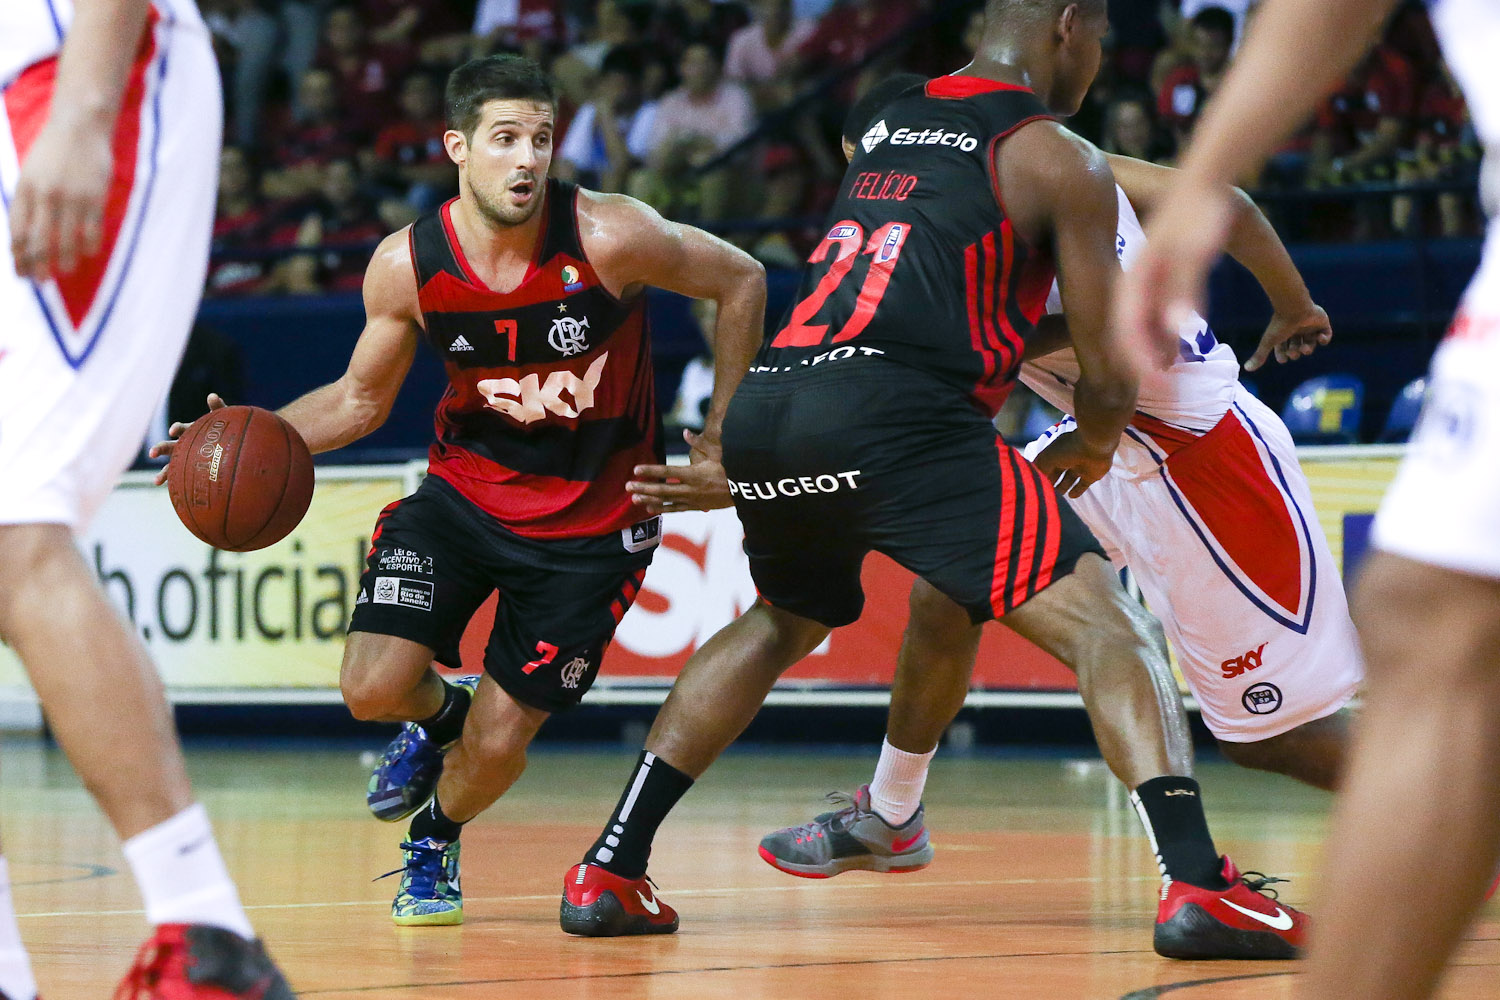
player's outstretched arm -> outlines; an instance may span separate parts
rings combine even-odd
[[[1108,324],[1110,297],[1119,269],[1114,250],[1119,211],[1112,174],[1102,154],[1090,144],[1052,122],[1041,122],[1026,126],[1004,142],[995,170],[1008,215],[1020,236],[1034,245],[1050,246],[1056,261],[1064,312],[1081,371],[1075,394],[1076,433],[1061,437],[1036,457],[1036,463],[1067,495],[1077,496],[1108,472],[1120,436],[1134,412],[1140,363]]]
[[[102,241],[104,204],[113,169],[112,138],[122,96],[146,18],[149,0],[76,0],[74,17],[61,50],[53,99],[45,124],[25,158],[9,212],[11,248],[17,274],[38,281],[73,271],[80,257],[98,252]]]
[[[1201,305],[1207,274],[1227,241],[1235,210],[1224,186],[1261,164],[1308,115],[1333,83],[1343,77],[1373,41],[1375,29],[1395,0],[1267,0],[1223,83],[1196,126],[1172,192],[1147,229],[1148,247],[1121,285],[1116,308],[1120,326],[1140,336],[1171,338],[1183,313]]]
[[[366,322],[345,373],[336,381],[309,392],[277,412],[300,432],[313,454],[334,450],[368,435],[384,423],[410,368],[420,341],[418,294],[406,228],[383,239],[366,270],[363,287]]]
[[[1254,354],[1245,363],[1246,370],[1255,371],[1273,355],[1282,363],[1309,355],[1317,348],[1332,342],[1332,328],[1325,310],[1316,305],[1284,244],[1262,211],[1242,189],[1226,185],[1226,194],[1232,207],[1232,219],[1224,251],[1250,271],[1267,295],[1274,314]],[[1105,154],[1118,183],[1133,206],[1148,222],[1154,210],[1170,196],[1178,170],[1119,154]]]
[[[696,298],[713,300],[717,305],[714,337],[715,385],[701,435],[686,434],[692,449],[690,467],[640,466],[634,471],[638,480],[628,485],[639,504],[648,512],[726,507],[732,503],[721,465],[720,432],[729,401],[753,360],[763,339],[766,287],[764,267],[742,250],[702,230],[666,220],[648,206],[627,196],[590,194],[586,211],[585,248],[606,285],[625,298],[649,285]]]
[[[310,392],[277,411],[299,432],[313,454],[330,451],[353,442],[377,429],[386,419],[413,360],[420,339],[415,275],[411,263],[407,231],[403,230],[383,239],[366,271],[363,291],[367,323],[357,342],[347,370],[340,379]],[[170,457],[177,439],[191,425],[178,422],[169,426],[169,440],[154,444],[149,453],[152,458]],[[223,407],[226,403],[216,394],[208,395],[209,411]],[[166,482],[167,469],[161,469],[155,479],[158,486]]]

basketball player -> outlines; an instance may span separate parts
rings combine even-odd
[[[1134,409],[1138,373],[1103,321],[1113,274],[1117,206],[1110,172],[1099,152],[1058,125],[1053,115],[1074,113],[1097,70],[1107,18],[1103,1],[991,0],[981,54],[966,69],[901,96],[864,138],[787,319],[765,345],[730,406],[724,429],[724,459],[760,601],[696,652],[673,685],[613,816],[565,881],[560,923],[570,934],[609,935],[673,932],[678,915],[656,896],[644,874],[655,829],[689,786],[746,726],[781,673],[861,612],[860,566],[868,550],[880,550],[918,574],[909,628],[928,630],[934,669],[968,673],[983,622],[997,617],[1074,668],[1106,761],[1134,793],[1165,873],[1191,902],[1156,927],[1157,950],[1181,957],[1288,957],[1300,940],[1305,918],[1255,892],[1215,850],[1204,818],[1178,695],[1142,608],[1126,596],[1097,543],[1052,487],[1076,495],[1106,474]],[[990,421],[1014,383],[1026,339],[1040,316],[1056,269],[1064,275],[1063,296],[1081,370],[1077,388],[1078,432],[1057,438],[1031,465],[997,439]],[[883,831],[893,850],[892,869],[920,866],[932,848],[918,822]],[[1257,921],[1227,922],[1218,911],[1256,914]]]
[[[346,645],[340,685],[357,719],[407,722],[370,779],[369,802],[380,819],[412,818],[392,918],[401,925],[458,924],[463,916],[458,871],[461,827],[504,794],[526,766],[526,748],[548,715],[575,706],[592,684],[616,626],[633,601],[660,536],[659,518],[642,514],[626,490],[635,465],[663,460],[642,291],[649,285],[717,302],[715,389],[702,436],[689,435],[695,473],[720,483],[719,437],[725,406],[763,336],[764,270],[749,255],[697,229],[669,222],[633,198],[589,192],[549,177],[556,108],[551,84],[533,61],[496,55],[459,66],[447,80],[445,145],[459,172],[460,195],[380,244],[363,285],[368,320],[344,376],[281,409],[315,454],[342,447],[381,426],[423,341],[444,360],[450,383],[438,408],[428,476],[416,493],[380,513]],[[502,592],[480,679],[447,685],[433,669],[433,660],[458,667],[460,637],[479,606],[496,590]]]
[[[6,0],[0,7],[0,344],[0,604],[0,638],[20,656],[58,741],[117,832],[155,930],[121,990],[129,996],[290,998],[291,992],[255,937],[219,853],[207,815],[193,798],[160,679],[139,640],[115,612],[75,543],[139,448],[153,413],[165,395],[195,315],[207,263],[220,135],[220,84],[207,30],[192,3],[182,0]],[[0,859],[0,997],[32,1000],[37,990],[12,910],[8,871]]]
[[[1432,996],[1447,959],[1479,904],[1500,853],[1500,479],[1500,257],[1492,220],[1484,255],[1446,339],[1432,360],[1432,389],[1406,458],[1376,517],[1372,552],[1361,571],[1353,606],[1370,676],[1330,839],[1324,916],[1299,993],[1303,998],[1389,1000]],[[1259,164],[1357,60],[1392,4],[1389,0],[1268,0],[1228,76],[1197,126],[1175,187],[1147,230],[1151,247],[1128,277],[1118,302],[1122,325],[1157,342],[1200,299],[1207,271],[1222,246],[1231,214],[1220,185]],[[1427,5],[1450,69],[1463,88],[1475,126],[1492,152],[1500,141],[1500,82],[1493,57],[1500,39],[1500,9],[1490,0],[1437,0]],[[1500,203],[1500,175],[1491,156],[1482,172],[1481,189],[1491,216]]]
[[[1169,369],[1145,373],[1134,415],[1108,474],[1070,504],[1105,546],[1116,567],[1131,566],[1151,608],[1159,614],[1208,726],[1230,759],[1331,789],[1345,754],[1348,703],[1361,676],[1360,656],[1342,589],[1289,436],[1278,418],[1238,384],[1235,356],[1196,314],[1180,329],[1181,349]],[[839,835],[870,826],[868,812],[890,827],[901,827],[922,812],[920,798],[937,741],[952,716],[911,717],[929,704],[892,700],[891,728],[923,740],[905,747],[886,738],[873,781],[857,793],[850,808],[766,836],[759,851],[768,863],[793,875],[826,877],[857,869],[888,870],[894,862],[888,839]],[[1276,312],[1250,364],[1273,355],[1300,356],[1332,338],[1326,314],[1314,304],[1284,247],[1254,204],[1242,195],[1230,249],[1259,278]],[[1049,351],[1067,337],[1054,285],[1044,329],[1028,343],[1020,379],[1054,405],[1069,411],[1078,368],[1070,350]],[[1148,211],[1162,198],[1172,170],[1126,157],[1110,155],[1120,209],[1115,251],[1127,268],[1144,245],[1135,207]],[[897,675],[896,688],[949,686],[948,706],[961,706],[969,676],[929,670],[920,650],[933,640],[914,628],[900,659],[901,670],[921,675],[918,683]],[[855,108],[845,128],[845,149],[851,155],[883,104],[926,80],[905,74],[870,106]],[[1067,417],[1026,449],[1030,456],[1073,427]],[[1234,647],[1251,651],[1239,656],[1225,656]]]

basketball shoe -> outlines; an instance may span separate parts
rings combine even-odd
[[[115,993],[114,1000],[268,1000],[291,1000],[295,995],[258,940],[251,941],[225,929],[206,925],[165,924],[157,926],[152,937],[142,946],[133,965]]]
[[[1275,890],[1265,887],[1285,880],[1252,872],[1241,874],[1227,857],[1223,858],[1223,877],[1230,885],[1225,889],[1208,889],[1170,880],[1164,883],[1153,940],[1155,952],[1165,957],[1183,959],[1293,959],[1299,956],[1309,922],[1306,915],[1277,901]]]
[[[615,875],[594,864],[585,863],[573,866],[565,877],[563,897],[560,908],[560,926],[566,933],[582,936],[616,936],[675,933],[679,928],[679,919],[676,911],[656,896],[653,885],[647,877],[628,879]]]
[[[399,926],[442,926],[457,925],[463,923],[463,902],[459,876],[460,841],[446,842],[425,838],[416,842],[401,843],[405,863],[403,867],[378,877],[383,878],[399,873],[401,877],[400,887],[392,905],[392,920]]]
[[[392,822],[407,818],[432,797],[442,772],[445,755],[455,741],[440,746],[430,739],[420,725],[409,721],[386,748],[371,775],[367,788],[367,803],[372,813],[379,819]],[[467,688],[472,695],[479,681],[479,675],[468,675],[455,679],[452,683]]]
[[[819,815],[805,825],[777,830],[762,839],[758,852],[765,861],[783,872],[804,878],[828,878],[849,870],[865,870],[889,873],[911,872],[925,867],[933,860],[934,852],[926,830],[922,805],[902,826],[894,827],[870,807],[869,785],[864,785],[851,797],[843,793],[829,793],[828,801],[846,806],[840,810]]]

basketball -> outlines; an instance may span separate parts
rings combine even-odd
[[[310,452],[298,432],[278,415],[257,406],[228,406],[212,411],[197,420],[183,433],[169,461],[167,485],[173,506],[184,525],[199,539],[221,550],[248,551],[264,548],[284,538],[297,526],[309,507],[313,490],[313,466]]]

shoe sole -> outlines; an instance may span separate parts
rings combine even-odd
[[[1243,930],[1231,927],[1218,920],[1195,903],[1185,903],[1169,921],[1156,924],[1153,937],[1154,950],[1161,956],[1174,959],[1203,960],[1233,959],[1244,960],[1288,960],[1300,957],[1299,949],[1274,932]]]
[[[414,814],[431,796],[431,790],[427,796],[415,802],[408,803],[402,795],[398,794],[377,800],[373,800],[367,797],[367,804],[373,816],[379,820],[386,822],[397,822]]]
[[[392,921],[399,926],[455,926],[463,923],[463,911],[461,907],[454,910],[425,914],[418,914],[406,916],[392,915]]]
[[[762,859],[773,867],[787,874],[803,878],[818,879],[830,878],[848,871],[863,870],[886,874],[907,873],[923,869],[931,863],[935,852],[930,844],[921,850],[905,855],[886,857],[871,855],[839,859],[835,859],[824,865],[800,865],[782,860],[763,845],[758,850]]]
[[[629,913],[613,892],[605,891],[589,906],[572,905],[565,896],[561,902],[559,919],[561,930],[575,936],[604,937],[675,933],[679,927],[679,921],[675,916],[670,924],[654,923],[642,915]]]

